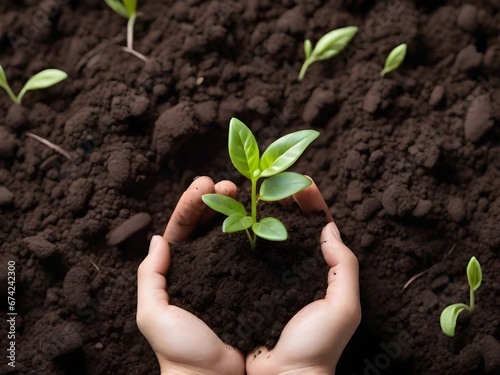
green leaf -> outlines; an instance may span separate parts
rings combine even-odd
[[[455,333],[456,324],[458,316],[463,310],[469,310],[469,307],[464,304],[460,303],[458,304],[454,304],[447,307],[442,311],[440,318],[440,323],[442,331],[449,337],[454,337]]]
[[[475,257],[473,256],[470,260],[467,267],[467,276],[470,288],[474,291],[475,291],[480,287],[482,280],[482,272],[481,267],[479,263]]]
[[[230,123],[229,132],[229,137],[228,146],[230,158],[234,166],[241,174],[249,179],[253,179],[259,177],[259,151],[257,143],[254,136],[248,127],[236,118],[232,118]]]
[[[277,174],[289,168],[300,156],[312,141],[313,141],[318,137],[320,133],[314,130],[302,130],[283,136],[271,144],[262,155],[260,163],[261,177],[269,177]]]
[[[304,51],[306,59],[308,59],[310,57],[312,50],[313,47],[311,41],[308,39],[306,39],[304,43]]]
[[[311,55],[314,60],[320,60],[322,55],[332,50],[337,51],[337,54],[345,48],[349,42],[353,39],[357,32],[359,28],[353,26],[346,27],[330,31],[321,38],[316,45]]]
[[[382,78],[386,74],[395,70],[402,64],[405,58],[407,50],[407,44],[401,44],[393,50],[388,56],[385,63],[385,66],[381,73]]]
[[[7,80],[5,73],[1,65],[0,68],[0,87],[4,88],[5,89],[9,86]]]
[[[257,236],[267,240],[274,241],[283,241],[287,239],[288,235],[287,231],[285,227],[282,222],[275,218],[270,217],[262,219],[260,222],[252,224],[252,230]]]
[[[243,215],[238,213],[231,215],[225,219],[223,223],[222,230],[225,233],[232,233],[240,231],[247,229],[251,227],[253,223],[252,217]]]
[[[260,187],[260,200],[267,201],[277,201],[286,198],[303,190],[312,184],[312,181],[306,177],[300,174],[292,172],[282,172],[265,180]]]
[[[136,14],[137,4],[137,0],[123,0],[123,2],[124,4],[129,17],[135,14]]]
[[[219,194],[204,194],[202,197],[203,202],[212,209],[225,215],[230,216],[235,214],[239,214],[243,216],[246,216],[246,211],[243,205],[239,202],[232,198],[225,195]]]
[[[30,78],[21,91],[18,96],[18,101],[21,102],[24,96],[27,91],[42,89],[50,87],[64,80],[68,77],[67,73],[57,69],[48,69],[34,75],[34,76]]]
[[[129,14],[126,7],[124,5],[121,1],[117,0],[105,0],[106,4],[114,11],[125,18],[129,18]]]

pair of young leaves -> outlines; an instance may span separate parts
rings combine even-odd
[[[447,307],[442,311],[440,318],[440,324],[443,332],[450,337],[454,337],[458,316],[462,311],[466,310],[470,312],[474,309],[475,304],[474,299],[474,293],[480,286],[482,282],[482,272],[480,264],[475,257],[472,257],[469,262],[467,268],[467,275],[470,291],[470,305],[468,305],[461,303],[454,304]]]
[[[62,81],[68,77],[66,73],[60,70],[54,69],[48,69],[38,73],[29,79],[20,92],[16,97],[9,85],[4,71],[0,65],[0,87],[4,89],[8,94],[14,103],[21,104],[23,98],[27,91],[42,89],[50,87]]]
[[[106,4],[117,13],[127,19],[131,17],[136,14],[137,6],[137,0],[105,0]]]
[[[287,239],[287,231],[284,225],[278,219],[270,217],[257,221],[256,212],[256,201],[278,201],[297,193],[311,185],[311,180],[301,174],[292,172],[285,172],[300,156],[312,141],[319,137],[319,132],[312,130],[303,130],[286,135],[272,143],[261,156],[255,137],[247,126],[234,117],[230,122],[228,146],[230,158],[236,169],[244,176],[252,182],[252,214],[248,215],[244,206],[233,198],[217,194],[205,194],[202,199],[207,205],[216,211],[228,216],[223,224],[223,232],[230,233],[251,229],[256,236],[273,241],[282,241]],[[261,178],[266,178],[261,185],[257,196],[256,190],[257,181]]]

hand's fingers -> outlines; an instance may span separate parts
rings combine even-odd
[[[228,180],[224,180],[215,184],[214,188],[216,194],[220,194],[235,198],[238,190],[236,185],[232,182]],[[215,211],[209,208],[207,208],[202,217],[200,221],[201,223],[205,223],[209,220],[215,215]]]
[[[361,318],[361,314],[359,290],[359,268],[357,259],[353,252],[341,241],[339,230],[333,222],[326,225],[323,229],[321,236],[321,248],[326,262],[330,268],[328,275],[328,285],[325,299],[336,309],[340,310],[350,316],[350,321],[357,326]]]
[[[148,255],[139,266],[138,271],[138,321],[142,312],[156,311],[168,306],[168,295],[166,289],[166,274],[170,265],[170,249],[168,243],[162,236],[157,235],[152,238]]]
[[[306,214],[319,211],[323,211],[325,214],[328,222],[334,221],[328,207],[318,188],[310,176],[306,176],[313,182],[309,187],[298,193],[294,195],[294,199],[302,210]]]
[[[176,242],[186,240],[196,227],[204,213],[204,212],[207,207],[201,198],[205,194],[215,193],[213,181],[208,177],[204,176],[196,179],[184,193],[180,199],[167,225],[164,235],[168,242]]]

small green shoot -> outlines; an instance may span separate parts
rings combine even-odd
[[[386,74],[395,70],[402,64],[405,58],[407,50],[407,44],[403,43],[391,51],[386,60],[384,69],[383,69],[380,74],[383,78]]]
[[[134,38],[134,29],[137,16],[137,0],[104,0],[109,7],[118,14],[124,18],[128,19],[127,28],[127,46],[123,49],[144,61],[148,61],[146,57],[138,52],[133,48]]]
[[[475,257],[472,257],[469,262],[467,268],[467,276],[470,289],[470,305],[468,305],[461,303],[450,305],[443,310],[440,317],[440,324],[443,332],[450,337],[454,337],[458,315],[465,310],[472,312],[475,306],[474,293],[480,286],[482,281],[482,272],[480,264]]]
[[[299,82],[303,79],[310,65],[316,62],[329,59],[339,54],[355,36],[358,30],[358,28],[354,26],[350,26],[330,31],[324,35],[317,43],[314,49],[310,40],[305,40],[304,45],[304,51],[306,59],[301,69],[299,76]]]
[[[37,90],[42,89],[48,88],[64,80],[68,77],[67,73],[60,70],[54,69],[48,69],[40,72],[31,77],[24,86],[17,96],[16,96],[8,83],[5,73],[1,65],[0,67],[0,87],[4,89],[7,93],[13,102],[17,104],[21,104],[23,98],[27,91]]]
[[[257,202],[262,201],[277,201],[296,194],[311,185],[311,180],[301,174],[292,172],[285,172],[291,165],[295,163],[308,146],[319,136],[319,132],[312,130],[302,130],[283,136],[271,144],[261,155],[255,138],[250,129],[236,118],[231,118],[229,130],[228,148],[230,158],[235,168],[244,176],[251,181],[251,210],[249,215],[243,204],[228,196],[217,194],[205,194],[202,198],[207,205],[214,210],[228,216],[223,223],[222,229],[224,233],[232,233],[245,230],[253,250],[256,246],[257,237],[273,241],[283,241],[287,239],[288,233],[282,222],[275,218],[269,216],[258,221],[257,214]],[[260,178],[266,178],[259,187],[259,192],[257,195],[257,183]]]

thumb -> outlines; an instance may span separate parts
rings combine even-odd
[[[354,253],[342,242],[339,230],[333,221],[323,228],[321,236],[321,249],[326,262],[330,268],[328,275],[328,285],[325,299],[337,312],[341,316],[348,317],[350,323],[355,327],[359,324],[361,317],[361,313],[359,289],[359,267],[357,259]]]
[[[142,311],[157,311],[159,306],[164,307],[168,306],[168,295],[166,289],[167,283],[166,278],[166,274],[170,265],[170,250],[169,245],[165,239],[161,236],[153,236],[150,246],[148,255],[139,266],[138,271],[138,314]]]

